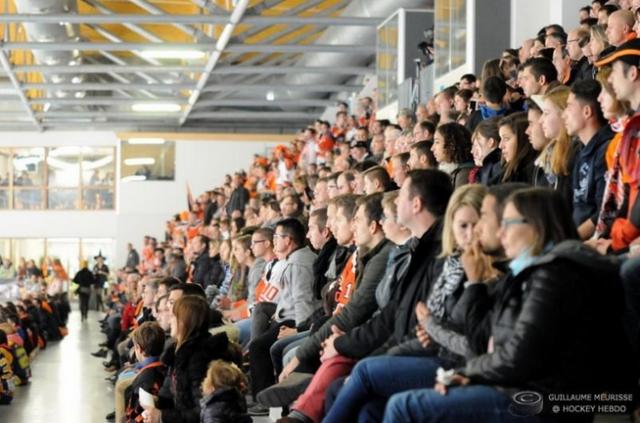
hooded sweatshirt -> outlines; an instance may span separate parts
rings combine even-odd
[[[313,294],[313,287],[315,279],[313,272],[313,266],[316,256],[308,247],[304,247],[293,252],[287,257],[281,279],[281,287],[280,297],[276,308],[275,319],[279,322],[290,320],[294,320],[297,327],[302,330],[301,325],[310,317],[313,312],[320,304]]]

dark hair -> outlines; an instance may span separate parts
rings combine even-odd
[[[143,323],[136,329],[132,332],[131,336],[133,343],[139,346],[147,357],[157,357],[161,355],[164,349],[165,339],[165,333],[158,323],[148,321]]]
[[[546,31],[551,30],[552,30],[552,33],[556,33],[565,34],[566,31],[564,29],[561,25],[557,24],[550,24],[544,28],[546,34]]]
[[[404,153],[399,153],[392,156],[392,159],[395,158],[399,160],[402,166],[406,166],[408,162],[410,157],[410,153],[406,152],[402,152]]]
[[[550,47],[546,48],[544,48],[540,50],[539,50],[538,54],[540,55],[540,58],[546,59],[550,61],[554,60],[553,59],[553,54],[555,50],[554,48]]]
[[[564,197],[557,191],[547,188],[530,188],[519,190],[511,194],[504,204],[512,203],[528,224],[533,226],[538,235],[532,250],[532,255],[539,255],[549,243],[557,244],[566,240],[579,238],[569,207]]]
[[[205,245],[205,251],[208,250],[210,241],[210,239],[205,235],[199,234],[201,235],[197,235],[202,243]]]
[[[499,123],[499,127],[506,126],[514,133],[517,139],[517,147],[516,156],[512,162],[506,163],[502,180],[502,182],[507,182],[512,175],[520,168],[526,165],[528,160],[532,160],[535,153],[526,133],[528,126],[527,116],[525,112],[519,112],[507,116],[501,119]]]
[[[606,123],[602,110],[598,101],[598,96],[600,95],[602,88],[599,82],[593,79],[585,79],[574,82],[571,87],[571,92],[577,100],[591,108],[599,123],[602,124]]]
[[[580,11],[585,11],[589,13],[591,12],[591,6],[587,5],[588,6],[585,6],[581,8],[580,7]]]
[[[363,176],[372,180],[377,180],[385,191],[386,191],[391,182],[391,179],[386,169],[381,166],[377,166],[370,168],[363,172]]]
[[[282,232],[289,236],[294,243],[297,247],[303,247],[305,244],[305,237],[306,231],[303,224],[297,219],[293,218],[288,218],[279,221],[276,225],[276,229],[278,227],[282,228]]]
[[[455,95],[458,96],[468,103],[471,99],[473,96],[473,90],[467,89],[461,89],[456,92]]]
[[[311,218],[315,218],[317,222],[318,227],[322,229],[326,228],[328,218],[327,213],[327,209],[325,208],[320,208],[322,209],[317,209],[310,213],[309,217],[309,221]]]
[[[0,330],[0,344],[7,344],[8,342],[8,340],[6,332],[2,330]]]
[[[273,230],[269,228],[265,227],[261,227],[253,231],[255,232],[253,233],[261,236],[266,240],[273,244]]]
[[[354,194],[344,194],[336,197],[335,203],[336,211],[342,208],[342,212],[347,219],[348,220],[352,220],[355,214],[356,210],[356,204],[358,200],[361,196]]]
[[[369,160],[364,160],[366,161],[358,162],[350,169],[356,172],[361,173],[367,170],[368,169],[378,165],[378,164],[374,162]]]
[[[356,205],[357,205],[357,208],[363,207],[365,216],[366,216],[368,223],[375,222],[380,224],[383,214],[383,209],[382,205],[383,193],[375,193],[358,198]]]
[[[499,132],[499,128],[498,123],[500,118],[496,117],[494,118],[486,119],[480,122],[476,127],[474,133],[480,134],[487,139],[492,139],[498,144],[500,139]]]
[[[533,110],[539,112],[537,113],[542,113],[542,111],[539,105],[533,100],[529,98],[527,98],[526,100],[525,98],[525,103],[527,110],[528,111],[529,111]]]
[[[439,126],[436,131],[440,133],[444,139],[444,149],[446,152],[449,159],[454,163],[464,163],[472,161],[471,148],[471,135],[468,129],[464,126],[455,122],[450,122]]]
[[[505,81],[501,78],[496,76],[491,76],[483,83],[482,92],[484,98],[488,101],[492,103],[502,103],[503,99],[507,92],[507,85]]]
[[[442,217],[446,210],[450,196],[453,192],[453,186],[449,175],[439,170],[433,169],[418,169],[407,172],[407,180],[409,180],[409,194],[411,199],[418,197],[426,210],[435,217]]]
[[[166,286],[166,289],[168,293],[174,286],[175,286],[181,283],[181,281],[174,277],[168,277],[161,279],[158,281],[158,285],[162,285]]]
[[[182,283],[173,286],[170,290],[170,292],[177,290],[181,290],[183,292],[183,296],[199,296],[203,298],[206,298],[205,292],[203,288],[199,285],[194,283]]]
[[[544,58],[530,58],[522,64],[522,69],[530,68],[530,71],[535,78],[538,79],[543,76],[545,77],[545,83],[548,84],[557,79],[557,71],[551,60]]]
[[[499,220],[501,220],[506,202],[511,194],[518,190],[526,189],[531,187],[531,185],[525,183],[515,182],[507,182],[509,183],[504,183],[490,186],[487,195],[490,195],[495,198],[496,202],[494,208],[495,213]]]
[[[600,9],[606,11],[607,15],[609,16],[620,9],[618,6],[611,4],[606,4]]]
[[[591,1],[592,6],[594,3],[598,3],[601,7],[605,5],[606,1],[607,0],[595,0]]]
[[[429,131],[432,135],[434,134],[436,127],[436,125],[432,122],[428,120],[424,120],[418,123],[418,124],[423,131],[425,130]]]
[[[233,219],[233,223],[235,223],[237,231],[240,232],[245,226],[245,219],[242,217],[238,217]]]
[[[459,79],[461,80],[465,80],[469,83],[475,83],[477,80],[476,76],[474,74],[468,73],[469,74],[465,74]]]
[[[430,167],[437,167],[437,161],[431,149],[433,145],[433,141],[419,141],[414,143],[411,147],[412,150],[415,150],[418,157],[425,156],[427,157],[427,161]]]
[[[547,35],[547,37],[553,38],[558,40],[560,41],[562,46],[565,46],[567,42],[567,34],[563,32],[553,32]]]
[[[582,25],[586,25],[590,28],[596,25],[598,25],[598,19],[596,18],[591,17],[584,19],[579,23]],[[583,48],[588,42],[588,37],[586,42],[581,42],[579,47]]]

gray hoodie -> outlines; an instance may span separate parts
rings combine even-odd
[[[279,322],[287,320],[295,320],[296,326],[299,326],[310,317],[314,310],[320,306],[320,301],[314,298],[313,289],[314,278],[313,271],[313,266],[316,256],[307,246],[292,252],[286,260],[285,268],[283,272],[280,284],[282,288],[275,315],[275,320]]]

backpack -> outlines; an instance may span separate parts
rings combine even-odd
[[[31,377],[30,360],[25,348],[17,344],[10,345],[12,350],[13,358],[13,364],[12,368],[16,381],[17,386],[24,385],[28,383]]]

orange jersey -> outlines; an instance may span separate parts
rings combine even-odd
[[[348,259],[339,277],[339,288],[336,294],[336,301],[337,305],[334,314],[337,314],[350,300],[356,288],[356,277],[357,255],[357,250]]]

